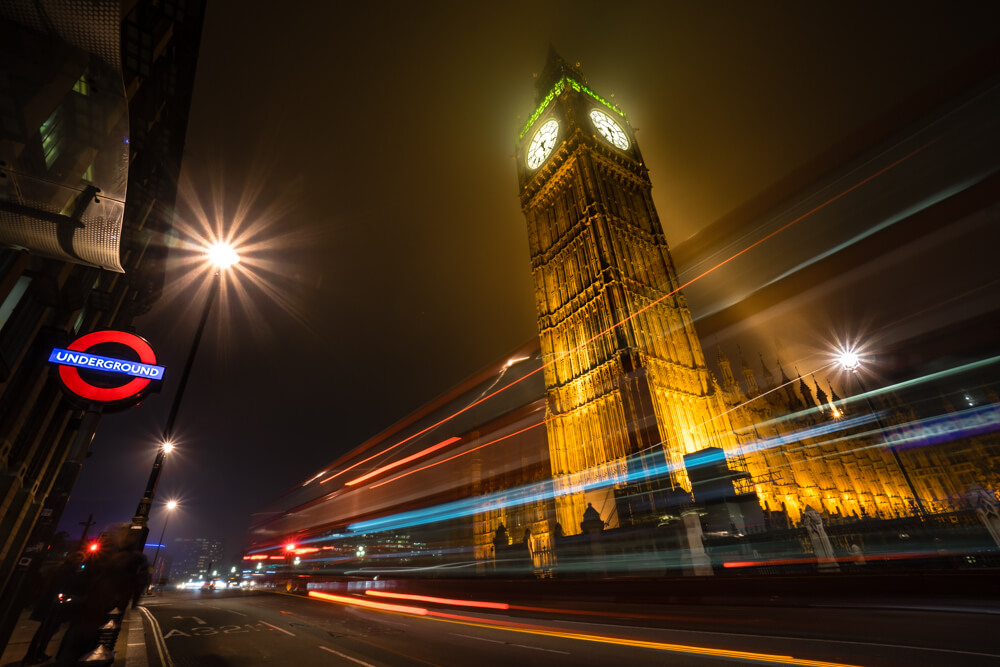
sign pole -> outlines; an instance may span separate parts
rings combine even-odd
[[[163,433],[163,439],[154,461],[145,492],[137,507],[136,513],[132,520],[131,531],[138,531],[134,536],[138,544],[144,545],[148,532],[148,518],[158,485],[166,452],[164,444],[170,442],[175,422],[189,377],[206,325],[210,310],[219,291],[221,280],[221,271],[215,274],[182,374]]]

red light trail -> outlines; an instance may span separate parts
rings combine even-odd
[[[371,488],[375,488],[401,479],[407,476],[447,462],[489,446],[543,425],[555,418],[553,417],[504,436],[441,460],[404,473],[390,479],[372,485]]]
[[[421,458],[462,439],[458,437],[453,437],[448,439],[414,454],[381,467],[362,476],[346,482],[344,486],[353,486],[387,471],[403,465],[419,458]]]
[[[512,606],[504,603],[487,602],[442,598],[420,595],[396,593],[391,593],[373,590],[366,590],[365,594],[370,596],[391,598],[414,601],[435,603],[479,608],[508,610]]]

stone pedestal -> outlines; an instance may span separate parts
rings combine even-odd
[[[703,542],[703,533],[701,524],[700,513],[695,509],[683,510],[681,514],[684,530],[685,550],[686,554],[682,559],[682,567],[686,575],[701,576],[712,576],[714,572],[709,558],[705,550]]]

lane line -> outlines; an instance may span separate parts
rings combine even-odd
[[[295,634],[284,629],[261,620],[260,623],[267,626],[284,633],[295,638]]]
[[[548,652],[561,654],[566,655],[570,655],[570,653],[565,651],[549,649],[545,648],[527,645],[517,644],[509,644],[509,646],[519,647],[528,649]]]
[[[448,633],[454,636],[464,637],[465,638],[488,642],[494,643],[505,644],[506,642],[475,636],[458,633]]]
[[[319,648],[361,665],[365,667],[376,667],[371,664],[355,658],[325,646],[320,645]]]
[[[165,643],[161,628],[158,622],[149,610],[142,606],[137,607],[149,621],[154,640],[160,662],[164,667],[173,667],[173,662]]]
[[[241,616],[245,617],[249,616],[247,614],[230,609],[225,609],[225,610],[230,612]]]
[[[570,652],[563,651],[544,648],[535,646],[518,644],[510,644],[504,641],[496,640],[475,636],[458,633],[449,633],[450,635],[455,636],[482,641],[507,645],[510,646],[555,653],[566,655],[570,655]]]

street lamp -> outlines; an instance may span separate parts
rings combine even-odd
[[[148,534],[148,518],[157,487],[165,455],[173,448],[172,435],[174,425],[195,358],[206,324],[209,313],[220,288],[223,271],[239,262],[239,254],[227,243],[218,242],[207,248],[206,257],[215,270],[209,294],[205,302],[199,323],[186,361],[163,433],[163,440],[153,464],[145,492],[139,503],[132,521],[131,529],[138,545],[143,545]]]
[[[853,376],[865,398],[868,407],[875,419],[882,437],[888,446],[914,500],[918,515],[923,519],[925,511],[920,498],[909,476],[905,466],[898,452],[887,435],[887,430],[880,417],[870,397],[859,373],[861,362],[859,355],[852,349],[848,348],[840,352],[838,359],[843,369]]]
[[[173,510],[177,507],[178,503],[174,500],[170,500],[166,504],[167,513],[164,519],[163,527],[161,531],[161,535],[157,543],[157,546],[151,568],[154,577],[156,573],[156,566],[160,549],[162,545],[165,534],[166,527]]]

